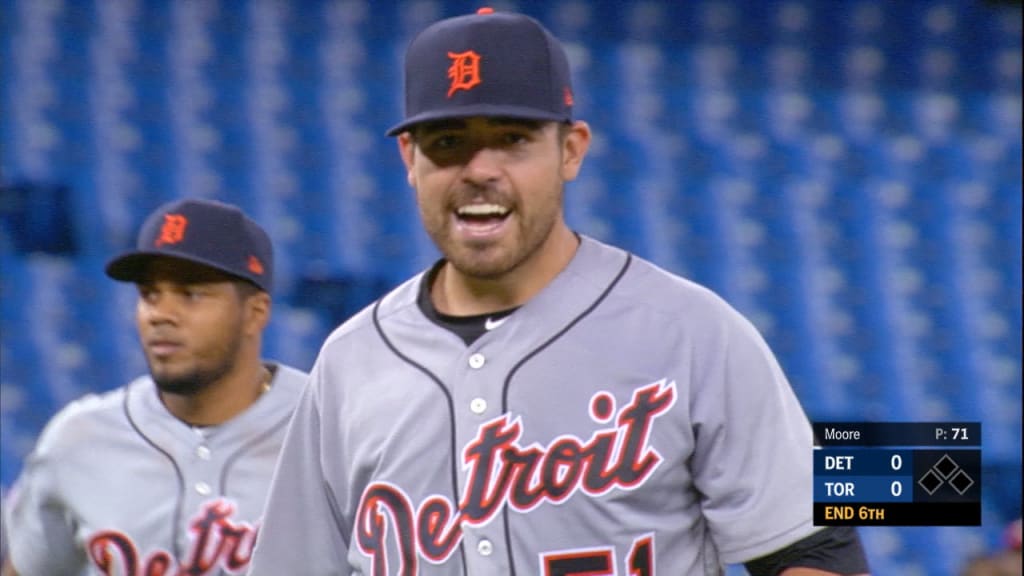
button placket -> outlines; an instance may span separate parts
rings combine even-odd
[[[478,397],[471,400],[470,405],[470,409],[474,414],[479,415],[483,414],[487,409],[487,401],[482,398]]]
[[[194,486],[195,491],[202,496],[209,496],[212,492],[212,487],[207,483],[202,481],[198,481]]]
[[[192,454],[196,461],[192,468],[193,474],[191,480],[192,490],[202,498],[206,498],[212,495],[214,491],[212,483],[206,480],[214,473],[211,467],[213,454],[209,444],[208,431],[200,429],[194,429],[198,438],[198,443],[193,446]]]

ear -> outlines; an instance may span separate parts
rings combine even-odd
[[[588,123],[581,121],[576,121],[571,125],[562,142],[562,154],[561,173],[563,180],[568,181],[574,180],[578,175],[590,145],[592,136]]]
[[[400,154],[407,170],[407,180],[410,186],[416,188],[415,178],[413,169],[415,154],[415,140],[410,132],[403,132],[397,136],[397,143]]]
[[[271,297],[265,292],[261,291],[257,291],[245,299],[244,304],[246,312],[245,325],[245,329],[248,333],[258,335],[264,330],[269,322],[271,314],[272,304]]]

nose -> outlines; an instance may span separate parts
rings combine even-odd
[[[147,324],[154,325],[165,323],[173,323],[177,317],[177,309],[173,298],[166,294],[154,294],[143,295],[139,297],[138,306],[138,312],[139,320]]]
[[[497,180],[500,176],[502,171],[501,154],[500,150],[484,146],[479,146],[469,153],[463,171],[463,179],[468,183],[478,186],[485,186]]]

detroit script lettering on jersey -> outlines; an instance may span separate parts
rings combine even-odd
[[[241,574],[248,565],[254,545],[258,527],[244,522],[236,523],[230,519],[235,511],[235,505],[225,499],[216,499],[203,504],[199,512],[191,521],[190,527],[193,537],[189,551],[179,564],[175,562],[171,553],[165,550],[140,551],[130,536],[118,531],[110,530],[97,532],[89,540],[87,549],[90,559],[103,574],[133,576],[161,576],[173,574],[193,576],[203,576],[222,570],[232,574]]]
[[[401,566],[401,575],[418,574],[418,562],[422,558],[436,564],[446,561],[462,539],[462,525],[479,526],[489,523],[505,506],[517,512],[527,512],[545,503],[560,503],[576,495],[599,496],[613,490],[631,490],[641,486],[660,465],[663,458],[648,442],[655,419],[672,407],[676,400],[676,384],[664,379],[635,390],[629,403],[614,414],[614,401],[611,393],[599,392],[590,399],[590,419],[607,427],[596,430],[586,441],[570,435],[559,436],[544,447],[536,443],[522,447],[523,424],[520,418],[505,414],[481,425],[474,440],[463,448],[462,466],[468,480],[457,509],[446,496],[432,495],[416,506],[400,487],[387,482],[373,482],[364,490],[359,507],[354,538],[361,552],[372,560],[374,574],[388,573],[388,566]],[[400,558],[388,558],[386,542],[389,531],[393,531]]]

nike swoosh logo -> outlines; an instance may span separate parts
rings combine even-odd
[[[493,330],[503,324],[509,317],[507,316],[497,320],[490,318],[486,318],[484,326],[487,331]]]

